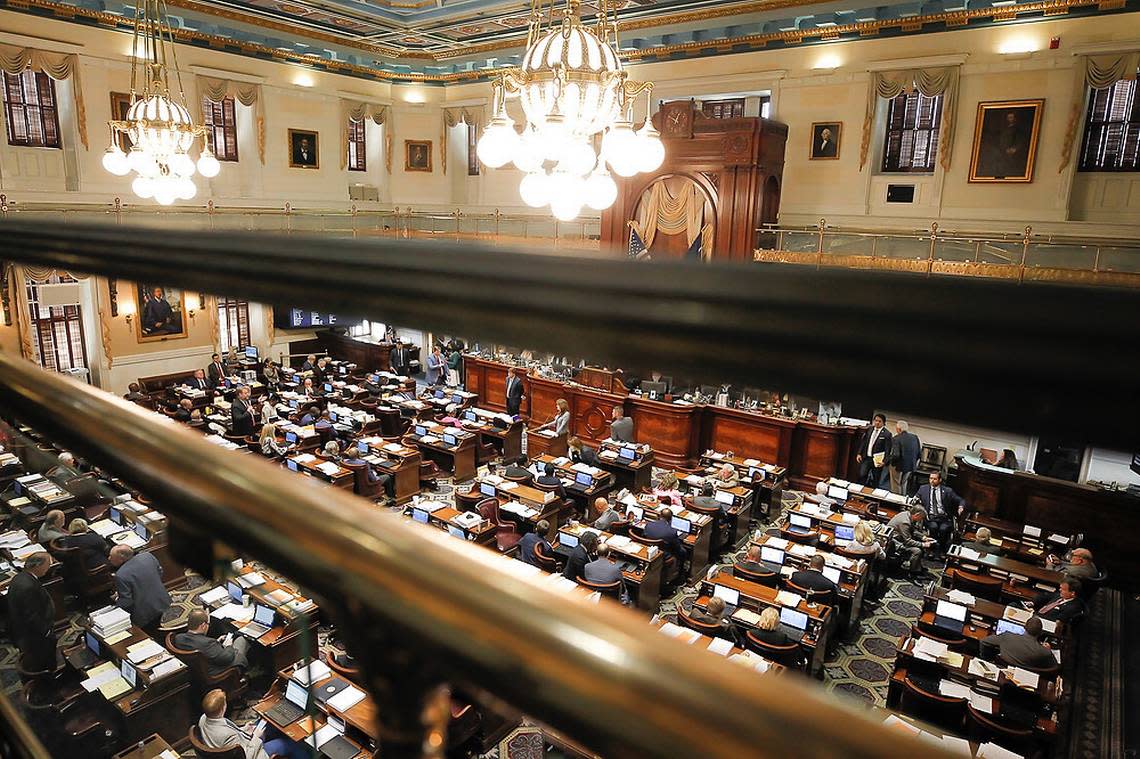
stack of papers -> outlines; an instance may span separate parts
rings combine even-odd
[[[17,564],[22,566],[22,562],[28,557],[35,553],[41,552],[45,551],[44,547],[38,543],[31,543],[10,551],[13,559]]]
[[[295,670],[292,675],[292,679],[301,684],[306,686],[313,682],[319,681],[331,674],[331,669],[323,662],[319,660],[310,660],[307,665],[302,661],[297,662],[294,666]]]
[[[1020,686],[1031,689],[1037,689],[1040,679],[1038,674],[1019,667],[1008,667],[1005,671],[1006,677]]]
[[[238,622],[247,622],[252,620],[255,609],[254,606],[245,607],[240,604],[229,603],[211,612],[212,617],[218,619],[231,619]]]
[[[798,606],[801,601],[803,601],[803,597],[795,593],[783,590],[780,590],[777,594],[776,601],[783,606],[794,608]]]
[[[707,646],[707,650],[712,653],[726,656],[731,652],[733,645],[731,641],[723,638],[716,638]]]
[[[261,585],[265,583],[265,578],[260,572],[255,571],[237,576],[236,581],[244,588],[249,588]]]
[[[146,545],[149,541],[141,537],[132,531],[125,531],[117,535],[114,535],[112,539],[115,544],[120,545],[125,545],[136,550]]]
[[[316,466],[317,469],[323,473],[330,476],[337,474],[340,469],[339,465],[334,462],[324,462]]]
[[[752,610],[742,608],[738,608],[731,616],[732,619],[737,620],[745,624],[755,626],[760,620],[760,615]]]
[[[97,521],[89,525],[89,529],[102,537],[107,538],[116,533],[121,531],[125,528],[108,519],[104,518]]]
[[[1032,617],[1032,613],[1026,610],[1016,608],[1012,606],[1007,606],[1003,611],[1003,618],[1009,620],[1022,624],[1026,622]]]
[[[987,695],[971,691],[969,697],[969,703],[975,709],[986,714],[992,714],[993,698]]]
[[[969,560],[977,560],[981,557],[980,553],[972,549],[963,546],[959,546],[958,554],[961,558]]]
[[[929,661],[937,661],[949,653],[947,644],[924,637],[918,639],[914,644],[912,650],[912,655],[917,658]]]
[[[968,699],[971,694],[970,688],[966,685],[946,679],[942,679],[939,684],[939,690],[942,695],[949,698],[959,698]]]
[[[767,546],[781,550],[786,550],[789,544],[789,541],[785,539],[773,537],[768,537],[766,544]]]
[[[279,606],[287,602],[293,598],[293,595],[290,591],[280,588],[269,593],[265,594],[265,598],[272,606]]]
[[[159,655],[169,655],[165,648],[149,637],[132,645],[127,648],[127,658],[132,664],[137,664]]]
[[[284,604],[281,608],[285,610],[294,616],[303,613],[309,612],[315,609],[316,605],[311,599],[301,598],[296,598]]]
[[[104,609],[93,613],[90,618],[92,631],[99,637],[105,640],[110,636],[127,630],[131,627],[130,614],[126,611],[117,607],[105,607]]]
[[[971,659],[968,667],[968,671],[971,675],[995,682],[997,681],[998,674],[1000,670],[995,665],[975,657]]]
[[[199,600],[206,605],[213,605],[222,601],[228,597],[228,590],[223,586],[218,586],[199,595]]]
[[[733,655],[728,659],[744,666],[750,667],[761,673],[767,672],[769,668],[768,662],[762,657],[746,650]]]
[[[947,600],[960,604],[969,606],[974,604],[976,602],[976,598],[971,594],[960,590],[951,590],[946,594]]]

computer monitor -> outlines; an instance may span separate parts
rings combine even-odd
[[[124,659],[121,663],[120,670],[122,676],[133,689],[137,684],[137,670],[130,664],[128,660]]]
[[[418,436],[425,436],[427,433],[427,428],[421,425],[416,425],[414,428],[414,433]]]
[[[436,389],[433,394],[436,399],[441,399],[445,397],[445,392],[441,389]]]
[[[308,694],[306,687],[295,681],[290,679],[287,684],[285,696],[286,700],[298,707],[304,710],[307,706]]]
[[[1024,626],[1010,620],[1002,619],[997,621],[995,630],[996,634],[1000,634],[1010,632],[1017,634],[1024,634],[1025,630]]]
[[[145,524],[141,522],[137,522],[134,527],[134,531],[136,535],[144,540],[149,540],[149,534]]]
[[[465,531],[461,528],[453,525],[448,525],[448,531],[451,536],[462,539],[466,539],[466,535]]]
[[[109,513],[109,517],[111,521],[118,525],[122,525],[122,515],[120,510],[116,508],[110,508]]]
[[[299,465],[295,460],[289,459],[287,462],[287,468],[291,471],[295,472],[299,471]]]
[[[331,422],[336,422],[338,418],[338,416],[335,412],[331,411],[329,413],[329,417]]]
[[[255,623],[268,627],[272,627],[274,623],[275,613],[273,607],[260,604],[256,604],[253,619]]]
[[[228,581],[226,585],[227,592],[232,602],[240,604],[243,598],[243,591],[241,585],[235,581]]]
[[[715,500],[719,503],[730,507],[735,501],[735,496],[731,491],[723,490],[718,490],[715,494]]]
[[[571,548],[576,548],[579,544],[579,540],[577,535],[566,533],[560,533],[559,537],[559,541],[564,547]]]
[[[301,374],[295,373],[292,377],[292,382],[300,385],[303,381]]]
[[[626,513],[631,521],[641,521],[644,516],[644,511],[642,507],[638,506],[627,506]]]
[[[333,385],[330,383],[324,383],[323,388],[324,392],[329,393],[333,392]]]
[[[429,516],[428,512],[421,509],[412,509],[412,516],[415,521],[420,522],[426,524],[429,522]]]
[[[854,527],[849,525],[837,525],[835,528],[835,536],[836,540],[843,540],[850,541],[854,540]]]
[[[451,401],[456,404],[462,404],[465,399],[457,394],[452,396]]]
[[[293,443],[297,442],[297,434],[291,431],[287,431],[285,437],[287,443]]]
[[[227,378],[223,378],[223,386],[227,389],[232,387],[232,382],[231,380]]]
[[[652,398],[658,398],[664,395],[667,390],[667,384],[663,382],[643,381],[640,386],[643,393],[644,394]]]
[[[476,413],[472,410],[468,410],[464,412],[462,419],[471,422],[476,422],[478,418]]]
[[[784,551],[767,546],[761,546],[761,561],[765,563],[777,565],[783,565],[785,556]]]
[[[289,406],[290,408],[295,410],[299,408],[299,401],[295,399],[293,399],[289,401]]]
[[[834,567],[825,566],[822,572],[829,580],[838,585],[841,580],[841,574],[839,569]]]
[[[850,491],[841,486],[835,485],[830,485],[827,490],[827,496],[830,498],[841,501],[845,501],[848,497]]]
[[[713,589],[713,596],[720,598],[724,601],[726,605],[735,606],[739,605],[739,591],[735,589],[716,584]]]
[[[252,345],[244,347],[244,353],[246,358],[253,359],[255,360],[259,358],[259,353],[257,347]]]
[[[936,605],[935,615],[953,619],[958,622],[965,622],[968,610],[967,606],[943,600],[939,600]]]
[[[671,519],[671,525],[676,531],[688,534],[691,532],[692,526],[690,520],[684,519],[674,515]]]
[[[96,656],[100,656],[100,644],[97,636],[93,633],[89,631],[85,633],[85,640],[87,648]]]
[[[589,473],[581,472],[576,472],[575,479],[576,484],[586,487],[591,487],[593,483],[593,477]]]
[[[457,437],[452,434],[446,434],[446,432],[443,436],[443,442],[447,445],[457,445]]]
[[[780,616],[780,622],[796,629],[802,630],[806,628],[809,619],[807,614],[788,607],[781,607]]]
[[[809,517],[795,513],[789,514],[789,520],[791,527],[802,530],[810,530],[812,526],[812,521]]]
[[[636,449],[629,447],[624,447],[620,449],[620,457],[627,459],[632,460],[636,458]]]
[[[375,384],[379,381],[379,374],[370,374],[367,378],[368,381]]]
[[[482,482],[484,483],[480,483],[479,488],[480,494],[485,496],[492,497],[496,496],[496,489],[494,485],[490,483]]]

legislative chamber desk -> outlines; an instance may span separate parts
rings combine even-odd
[[[515,373],[523,381],[526,399],[520,414],[542,422],[555,416],[557,399],[566,399],[571,413],[570,433],[595,446],[609,435],[612,408],[620,405],[633,420],[636,441],[651,444],[661,465],[692,469],[705,450],[732,451],[737,457],[752,458],[787,468],[791,483],[798,488],[833,475],[855,476],[854,454],[860,429],[774,416],[757,411],[721,407],[713,405],[658,401],[621,391],[616,382],[609,390],[537,376],[518,366]],[[480,396],[479,406],[504,411],[507,364],[466,354],[463,364],[467,390]]]
[[[635,600],[636,608],[656,613],[660,605],[665,553],[659,548],[643,544],[623,536],[618,536],[578,523],[571,523],[559,529],[552,544],[552,550],[561,557],[568,559],[572,550],[561,537],[565,534],[579,538],[586,530],[596,533],[611,548],[611,557],[622,566],[622,574],[627,588]]]
[[[1040,526],[1045,535],[1084,533],[1084,546],[1093,551],[1095,564],[1101,569],[1108,569],[1112,585],[1135,588],[1140,585],[1140,562],[1135,561],[1135,537],[1140,531],[1140,499],[1123,491],[1113,491],[1024,472],[1015,472],[988,465],[973,457],[958,457],[954,487],[973,510],[1015,523]]]

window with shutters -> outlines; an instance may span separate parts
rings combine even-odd
[[[45,283],[37,283],[25,278],[30,318],[30,325],[36,362],[46,370],[64,372],[72,369],[87,368],[88,364],[82,322],[81,306],[77,304],[56,306],[40,305],[40,286],[44,284],[57,284],[72,283],[77,281],[65,274],[54,274]]]
[[[710,118],[723,119],[740,118],[744,116],[744,108],[745,102],[744,98],[731,99],[704,101],[702,104],[702,112]]]
[[[467,137],[467,174],[470,176],[478,176],[480,172],[479,169],[479,161],[477,155],[477,150],[478,128],[476,124],[466,123]]]
[[[936,163],[942,108],[942,95],[928,97],[916,92],[905,92],[889,101],[884,134],[882,172],[934,172]]]
[[[366,171],[366,120],[355,121],[350,119],[348,123],[348,152],[347,163],[349,171]]]
[[[227,97],[219,101],[213,101],[207,98],[203,99],[204,124],[210,132],[210,144],[218,161],[238,161],[237,129],[235,103],[234,98]]]
[[[220,351],[224,353],[234,348],[241,348],[250,344],[249,314],[247,301],[225,298],[218,298],[219,333]]]
[[[1091,90],[1085,128],[1079,170],[1084,171],[1140,171],[1140,99],[1136,80],[1121,80],[1105,90]]]
[[[4,101],[8,144],[15,146],[61,148],[57,103],[54,82],[43,72],[27,69],[17,75],[4,73]]]

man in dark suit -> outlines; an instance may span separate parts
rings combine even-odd
[[[136,402],[146,400],[147,396],[141,392],[141,386],[137,383],[129,383],[128,389],[128,393],[124,395],[124,399],[132,402]]]
[[[755,574],[770,574],[771,570],[764,565],[761,560],[761,546],[754,544],[749,546],[744,559],[738,560],[734,566],[738,566],[748,572]]]
[[[594,559],[598,541],[597,533],[590,531],[583,531],[579,537],[579,544],[572,549],[563,573],[564,577],[573,580],[582,575],[585,565]]]
[[[316,368],[317,362],[316,356],[313,354],[309,354],[303,363],[300,370],[302,372],[311,372]]]
[[[827,127],[823,127],[816,136],[814,141],[812,155],[813,158],[833,158],[837,157],[837,146],[832,135],[831,129]]]
[[[921,560],[925,550],[935,543],[927,534],[923,526],[926,515],[923,507],[915,505],[895,515],[888,523],[893,532],[892,540],[900,554],[905,555],[904,566],[910,571],[913,580],[919,580],[923,571]]]
[[[174,416],[175,420],[186,423],[191,421],[192,415],[194,410],[192,401],[188,398],[184,398],[179,401],[178,406],[175,411]]]
[[[164,296],[162,288],[155,286],[144,307],[142,318],[142,330],[144,335],[173,334],[179,332],[179,326],[174,319],[173,309]]]
[[[508,465],[503,471],[504,476],[509,478],[530,481],[534,477],[527,467],[527,456],[521,455],[515,462]]]
[[[131,622],[153,637],[159,638],[159,627],[164,613],[171,606],[171,598],[162,581],[162,569],[156,558],[150,552],[135,554],[134,550],[124,545],[118,545],[111,550],[110,564],[118,569],[115,574],[117,598],[117,605],[131,614]]]
[[[304,136],[300,136],[294,143],[292,150],[292,163],[297,166],[308,167],[313,167],[317,166],[317,160],[315,151],[311,145],[308,137]]]
[[[611,438],[618,441],[631,443],[634,442],[634,427],[633,420],[629,417],[624,415],[624,409],[620,406],[615,406],[612,411],[611,432]]]
[[[600,584],[611,584],[615,582],[623,583],[623,575],[619,565],[612,559],[609,545],[602,544],[597,547],[597,558],[584,566],[582,576],[588,582]],[[624,586],[618,595],[624,595]]]
[[[1056,661],[1051,650],[1040,641],[1043,631],[1041,619],[1035,616],[1025,622],[1024,633],[1008,632],[988,636],[980,642],[980,653],[983,658],[992,659],[996,652],[1007,665],[1040,668],[1047,668],[1055,665]]]
[[[235,636],[231,645],[225,646],[218,640],[208,635],[210,616],[204,609],[194,609],[189,613],[187,630],[174,636],[174,642],[180,649],[197,651],[207,663],[208,672],[212,676],[219,675],[232,665],[245,669],[248,665],[247,654],[249,642],[244,636]]]
[[[78,549],[80,561],[85,571],[90,571],[106,564],[111,548],[110,543],[100,535],[90,530],[86,521],[81,518],[75,518],[69,525],[69,535],[61,540],[64,547]]]
[[[206,379],[205,372],[199,369],[200,370],[195,370],[193,377],[186,381],[186,385],[193,389],[201,390],[205,391],[211,388],[210,382]]]
[[[389,359],[391,370],[395,374],[403,376],[407,376],[409,372],[409,364],[408,349],[401,343],[397,341],[391,351]]]
[[[822,603],[832,605],[838,600],[838,588],[835,583],[823,574],[825,563],[824,557],[817,553],[810,558],[808,568],[795,571],[790,578],[792,583],[798,586],[809,590],[826,592],[828,595],[827,599],[823,599]]]
[[[9,620],[8,633],[21,652],[23,665],[30,671],[54,670],[56,663],[56,640],[53,629],[55,610],[51,597],[42,584],[42,579],[50,569],[51,559],[47,552],[37,552],[26,558],[23,569],[17,573],[8,586],[7,599]]]
[[[1084,611],[1084,605],[1078,596],[1082,585],[1079,580],[1066,575],[1059,585],[1058,591],[1051,593],[1040,593],[1033,603],[1037,616],[1050,621],[1067,621],[1077,616]]]
[[[582,463],[588,466],[597,466],[599,460],[596,450],[584,444],[581,439],[575,436],[568,440],[568,457],[575,463]]]
[[[540,520],[535,526],[534,530],[523,535],[518,544],[518,557],[526,563],[537,566],[538,562],[534,554],[535,546],[541,544],[545,554],[550,555],[552,551],[550,544],[545,538],[550,526],[548,520]]]
[[[929,483],[920,487],[917,496],[927,514],[926,528],[931,537],[937,541],[941,550],[946,552],[954,532],[954,523],[964,504],[963,499],[950,488],[942,484],[940,472],[932,472],[929,477]]]
[[[536,484],[551,487],[556,487],[555,493],[560,498],[565,498],[565,492],[561,481],[556,475],[556,468],[554,464],[547,462],[544,466],[542,475],[538,476],[535,480]]]
[[[684,561],[685,555],[684,545],[681,538],[671,524],[673,514],[670,508],[662,508],[658,513],[658,518],[648,523],[644,530],[645,537],[662,541],[664,550],[673,555],[679,564]]]
[[[210,385],[214,388],[224,385],[223,381],[226,375],[226,371],[218,353],[214,353],[211,357],[211,362],[207,369],[207,374]]]
[[[249,436],[254,434],[255,426],[255,420],[254,411],[250,399],[251,392],[249,386],[243,386],[238,389],[236,396],[231,404],[231,431],[233,435]]]
[[[909,432],[909,423],[904,420],[897,420],[895,426],[896,433],[891,439],[889,462],[889,473],[892,492],[905,495],[903,481],[906,475],[916,470],[921,451],[921,443],[917,435]]]
[[[505,389],[505,398],[507,413],[511,416],[518,416],[520,412],[522,402],[524,397],[524,393],[522,381],[516,374],[515,367],[508,368]]]
[[[859,479],[861,483],[874,488],[880,487],[881,482],[887,457],[891,449],[891,434],[885,429],[886,417],[881,413],[877,413],[873,417],[872,426],[865,430],[861,438],[856,459],[859,466]]]
[[[368,452],[367,446],[364,442],[357,445],[351,446],[347,449],[342,463],[348,466],[364,466],[367,478],[369,483],[380,483],[388,497],[394,497],[394,490],[392,477],[386,473],[377,473],[372,465],[363,458]]]

